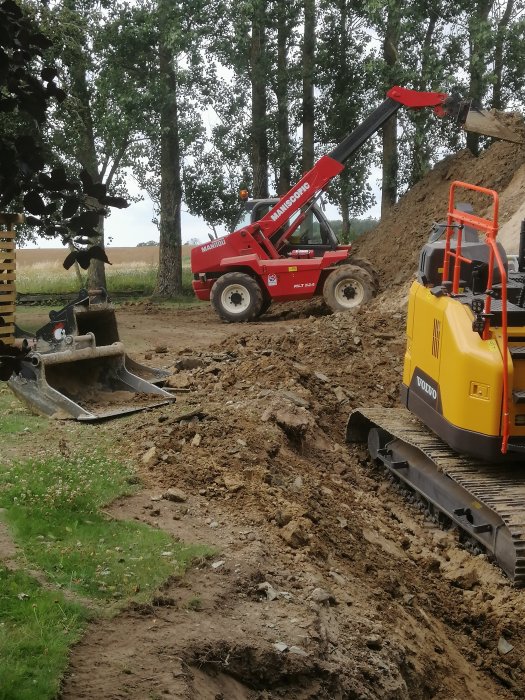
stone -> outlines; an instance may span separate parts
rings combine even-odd
[[[294,645],[293,645],[288,648],[288,653],[293,654],[304,657],[308,656],[308,654],[305,650],[298,646]]]
[[[500,636],[498,643],[497,650],[498,650],[498,654],[502,655],[506,655],[507,654],[514,649],[514,646],[507,641],[503,636]]]
[[[142,463],[146,465],[147,465],[151,464],[154,460],[157,452],[156,447],[153,446],[148,449],[142,456]]]
[[[272,601],[278,598],[278,593],[270,583],[265,581],[266,582],[260,583],[257,587],[257,592],[264,592],[268,601]]]
[[[297,476],[294,480],[291,487],[291,490],[296,493],[302,490],[304,485],[303,480],[301,476]]]
[[[242,489],[244,485],[243,483],[237,476],[229,474],[225,474],[223,477],[223,481],[224,485],[229,492],[235,493]]]
[[[207,364],[206,360],[196,357],[181,357],[175,362],[174,366],[179,370],[191,370],[203,367]]]
[[[345,401],[347,397],[343,389],[339,386],[338,386],[334,388],[333,387],[333,391],[337,400],[341,403]]]
[[[313,420],[309,413],[302,409],[297,409],[291,410],[284,408],[280,408],[274,413],[275,421],[280,428],[290,437],[296,439],[302,438],[313,424]]]
[[[211,564],[211,568],[215,570],[221,568],[225,563],[225,561],[223,560],[218,560],[220,561],[216,561]]]
[[[172,487],[167,490],[163,496],[164,499],[178,503],[183,503],[187,501],[187,497],[186,493],[182,490],[178,488]]]
[[[329,383],[330,381],[329,377],[328,377],[324,374],[320,372],[315,372],[315,377],[324,383]]]
[[[345,577],[338,573],[334,571],[330,571],[329,574],[337,584],[341,586],[345,586],[346,582],[346,581]]]
[[[162,345],[158,344],[160,345],[155,346],[154,351],[155,353],[160,354],[164,354],[168,352],[168,348],[166,345]]]
[[[324,604],[335,605],[336,601],[335,596],[330,592],[322,588],[318,587],[312,591],[309,597],[312,601],[320,604]]]
[[[288,645],[283,642],[277,641],[279,642],[274,643],[273,646],[279,653],[283,653],[284,652],[288,649]]]
[[[183,389],[191,387],[191,378],[184,374],[173,374],[167,378],[166,383],[168,387],[173,388],[178,388]]]
[[[296,393],[288,390],[284,390],[280,392],[281,396],[287,399],[297,406],[299,407],[308,408],[310,404],[308,401]]]
[[[194,447],[199,447],[201,443],[202,439],[202,436],[198,433],[196,433],[191,442],[191,445]]]
[[[286,543],[293,548],[299,548],[308,544],[309,540],[308,534],[308,530],[311,525],[310,521],[304,518],[300,518],[291,521],[281,529],[279,534]]]
[[[380,636],[374,634],[367,637],[366,641],[366,645],[369,649],[374,650],[381,650],[383,646],[383,642]]]

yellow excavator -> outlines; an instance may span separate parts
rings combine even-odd
[[[525,583],[525,343],[525,221],[521,225],[519,258],[510,260],[497,240],[499,199],[495,191],[457,181],[451,184],[446,222],[436,224],[420,255],[418,274],[410,289],[407,319],[407,337],[401,393],[402,407],[389,409],[374,407],[356,409],[350,416],[347,428],[348,442],[367,441],[371,458],[380,462],[422,497],[431,508],[456,524],[489,553],[516,584]],[[457,201],[462,197],[489,206],[490,216],[475,215],[472,205]]]

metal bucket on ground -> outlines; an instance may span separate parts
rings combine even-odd
[[[31,352],[22,360],[20,370],[12,375],[8,383],[13,392],[34,411],[58,419],[71,418],[82,421],[97,421],[144,410],[174,401],[175,397],[158,385],[170,374],[164,370],[146,367],[128,357],[119,336],[115,312],[104,290],[81,290],[76,300],[59,311],[49,312],[50,321],[37,331],[33,339]],[[18,334],[27,337],[26,333],[17,328]]]

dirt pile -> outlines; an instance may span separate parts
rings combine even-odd
[[[502,242],[509,248],[509,252],[517,252],[516,242],[519,229],[519,221],[511,220],[523,203],[525,188],[525,146],[502,142],[496,142],[476,158],[469,151],[464,150],[443,160],[418,183],[405,194],[375,229],[362,237],[355,245],[356,253],[372,261],[378,270],[382,288],[392,295],[397,285],[402,285],[414,276],[421,247],[426,240],[434,222],[446,219],[450,184],[456,180],[496,190],[500,196],[500,225],[503,231]],[[475,195],[460,195],[457,200],[472,203],[478,213],[485,211],[488,200]],[[520,126],[516,119],[515,131],[524,132],[523,121]]]
[[[474,556],[457,547],[457,534],[440,531],[426,515],[407,508],[403,496],[370,464],[364,449],[344,445],[344,427],[351,407],[363,404],[393,405],[397,399],[404,348],[403,313],[385,313],[381,298],[360,313],[301,318],[283,325],[279,334],[268,335],[264,324],[244,328],[209,350],[171,354],[172,383],[179,395],[177,405],[121,422],[120,449],[134,455],[154,501],[140,504],[131,514],[190,541],[202,540],[217,547],[217,557],[196,569],[185,593],[174,582],[163,595],[180,602],[167,609],[127,613],[117,622],[97,627],[75,657],[64,697],[143,697],[154,681],[157,693],[192,698],[230,697],[242,699],[329,698],[397,699],[470,697],[484,700],[519,697],[525,687],[525,669],[520,662],[525,645],[524,604],[484,556]],[[90,678],[93,657],[106,660],[95,679]],[[501,637],[513,647],[512,657],[497,652]],[[189,609],[188,596],[196,591],[202,604],[199,610]],[[172,500],[169,489],[176,489],[178,503]]]

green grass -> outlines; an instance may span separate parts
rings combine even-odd
[[[33,432],[42,430],[47,424],[47,420],[41,417],[35,416],[29,413],[22,403],[18,400],[8,387],[2,382],[0,385],[0,414],[2,417],[0,421],[0,436],[15,436],[15,439],[21,433]]]
[[[69,647],[80,638],[87,620],[87,613],[80,605],[65,601],[61,593],[44,589],[32,578],[21,572],[13,572],[0,567],[0,700],[30,700],[55,697],[59,689],[60,679],[67,665]]]
[[[5,518],[29,563],[41,569],[56,584],[82,595],[105,601],[147,597],[173,573],[181,574],[194,558],[209,553],[204,548],[186,545],[174,541],[167,533],[135,522],[109,519],[97,511],[117,496],[131,491],[131,473],[119,463],[91,455],[70,460],[55,458],[36,464],[29,462],[13,465],[0,475],[0,506],[6,508]]]
[[[75,274],[56,266],[50,266],[46,268],[31,267],[17,269],[17,292],[24,294],[46,294],[55,295],[75,293],[79,290],[79,283]],[[144,265],[127,268],[121,265],[110,267],[106,266],[106,278],[108,293],[112,293],[136,291],[144,295],[151,295],[155,287],[157,272],[157,267]],[[183,295],[193,296],[191,283],[192,279],[191,269],[184,267],[182,272],[183,278]],[[83,279],[83,286],[86,286],[86,275]]]
[[[118,612],[132,600],[148,601],[159,586],[173,575],[181,575],[194,559],[212,555],[212,550],[202,546],[187,546],[162,531],[136,522],[112,519],[101,510],[118,496],[132,493],[136,479],[130,469],[99,454],[66,458],[54,457],[40,461],[27,461],[9,465],[0,471],[0,497],[1,517],[7,524],[19,549],[18,563],[31,569],[39,569],[54,590],[43,589],[31,578],[21,572],[15,573],[0,569],[0,700],[11,698],[49,700],[55,697],[67,662],[69,648],[80,636],[89,616]],[[66,603],[59,589],[68,589],[73,595],[82,596],[83,606]]]

